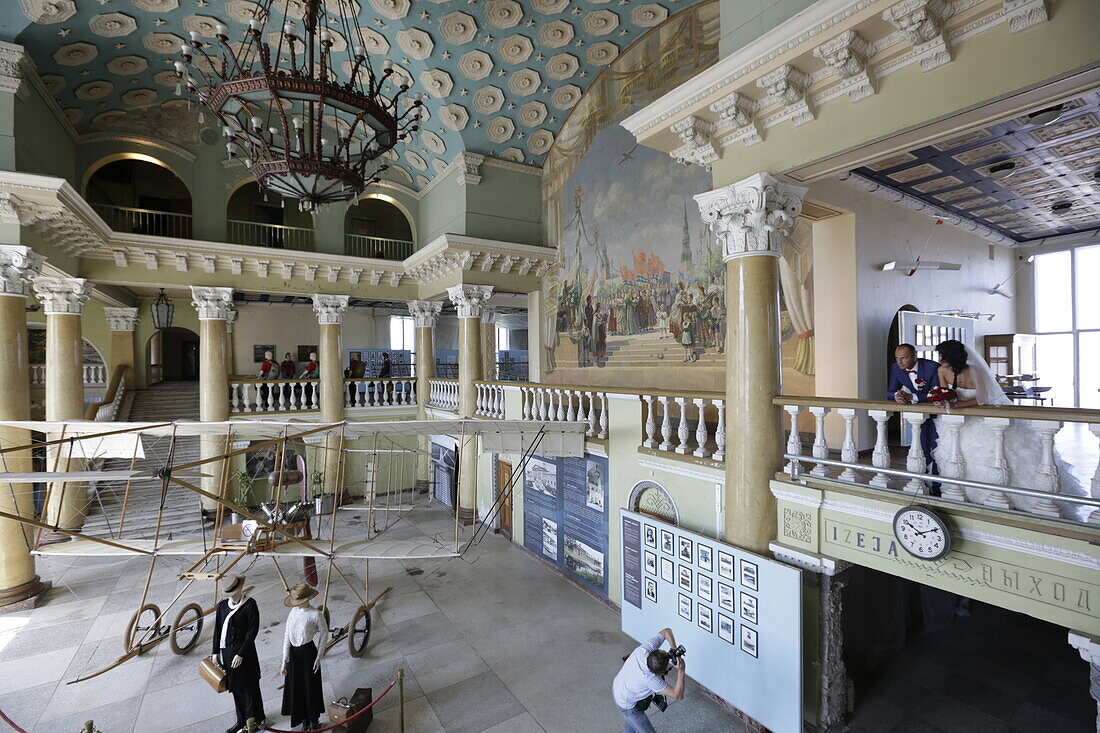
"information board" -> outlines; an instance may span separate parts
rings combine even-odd
[[[603,595],[608,595],[608,458],[586,454],[583,458],[546,458],[533,455],[527,462],[524,473],[524,545],[531,551],[563,569],[580,582]]]
[[[671,628],[678,643],[686,646],[687,675],[776,733],[799,733],[802,729],[802,621],[801,570],[640,514],[620,509],[623,578],[622,631],[641,642],[665,627]]]

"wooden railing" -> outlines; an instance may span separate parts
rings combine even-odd
[[[111,422],[117,418],[121,404],[125,396],[131,376],[131,368],[127,365],[119,365],[115,369],[103,400],[88,406],[84,416],[85,420],[104,421]]]
[[[82,378],[84,386],[105,386],[107,382],[107,366],[103,364],[95,364],[89,363],[82,366]],[[45,364],[29,364],[31,386],[44,386],[46,382],[46,376],[47,372]]]
[[[459,385],[457,379],[429,379],[429,398],[428,405],[435,408],[454,412],[458,412],[459,402]]]
[[[271,224],[229,219],[227,223],[227,241],[243,245],[302,251],[315,251],[314,229],[310,228]]]
[[[414,245],[413,241],[357,234],[345,233],[345,254],[350,256],[388,260],[400,261],[410,256],[414,250]]]
[[[192,214],[169,212],[130,207],[125,207],[102,204],[90,204],[93,208],[112,230],[116,232],[188,239],[192,237]]]

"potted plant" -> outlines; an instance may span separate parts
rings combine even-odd
[[[321,515],[333,512],[335,494],[323,494],[324,474],[322,471],[316,470],[312,472],[310,480],[312,495],[314,499],[316,513]]]
[[[236,470],[231,477],[234,487],[230,501],[237,507],[243,509],[248,507],[252,496],[252,489],[256,478],[244,470]],[[230,519],[232,524],[236,524],[241,522],[244,518],[237,512],[232,510]]]

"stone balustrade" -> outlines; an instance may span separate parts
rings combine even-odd
[[[369,378],[349,378],[345,380],[345,407],[351,408],[364,407],[387,407],[416,406],[416,378],[375,379]]]
[[[86,386],[106,386],[108,378],[107,365],[89,363],[82,366],[83,384]],[[29,364],[31,387],[41,387],[46,385],[46,364]]]
[[[487,382],[476,382],[477,393],[475,415],[495,419],[505,419],[505,393],[503,385]]]
[[[457,412],[459,405],[459,384],[457,379],[429,379],[429,397],[428,406],[452,412]]]
[[[247,379],[229,379],[230,414],[315,411],[320,409],[320,384],[318,379],[289,379],[269,380]],[[415,378],[382,379],[364,378],[344,379],[344,406],[351,409],[362,408],[407,407],[416,405]]]
[[[654,391],[641,394],[641,398],[646,407],[642,438],[642,447],[719,461],[725,460],[726,442],[725,415],[725,399],[713,396],[685,395]]]
[[[545,385],[525,383],[518,383],[521,395],[521,419],[525,420],[583,422],[587,424],[586,433],[587,437],[606,439],[608,435],[608,417],[607,392],[562,385]]]
[[[1100,524],[1100,500],[1087,498],[1087,494],[1100,498],[1100,461],[1092,472],[1091,485],[1083,486],[1085,497],[1061,494],[1064,471],[1059,471],[1054,438],[1065,425],[1079,424],[1079,432],[1100,439],[1100,411],[1065,408],[1029,407],[976,407],[947,412],[926,403],[901,406],[893,402],[849,399],[780,396],[774,401],[789,416],[784,471],[793,478],[824,479],[908,494],[929,494],[931,485],[938,485],[942,499],[1002,510],[1016,511],[1051,519],[1085,519],[1092,524]],[[1037,465],[1028,467],[1031,487],[1012,486],[1006,447],[1009,433],[1014,424],[1024,424],[1038,436],[1039,458]],[[939,471],[933,475],[920,441],[921,426],[932,415],[937,415]],[[888,442],[888,423],[895,414],[907,426],[912,439],[903,456],[892,456]],[[989,443],[967,455],[959,434],[970,419],[985,422]],[[862,418],[871,420],[874,439],[867,466],[856,447],[856,422]],[[808,451],[798,428],[799,417],[805,410],[812,417],[813,431]],[[835,421],[834,445],[830,446],[828,421]],[[812,467],[803,475],[803,464]]]

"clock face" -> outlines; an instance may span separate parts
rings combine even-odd
[[[924,507],[911,506],[900,509],[895,516],[893,524],[896,537],[904,549],[912,555],[922,560],[938,560],[949,552],[951,545],[951,535],[942,519],[934,512]]]

